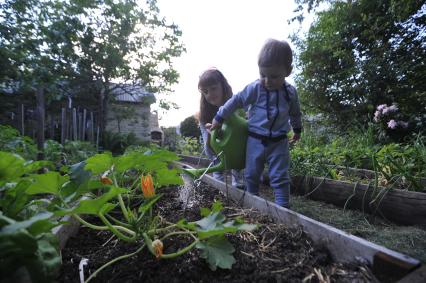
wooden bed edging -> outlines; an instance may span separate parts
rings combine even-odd
[[[52,233],[58,238],[60,250],[64,249],[67,241],[69,240],[69,238],[77,234],[78,231],[80,226],[80,222],[75,218],[71,216],[67,215],[60,220],[68,222],[67,224],[63,224],[53,228]]]
[[[347,206],[345,208],[356,209],[371,214],[375,214],[381,217],[399,224],[408,225],[417,225],[426,226],[426,193],[397,190],[387,190],[384,188],[374,188],[374,185],[368,185],[315,177],[307,176],[300,176],[298,177],[292,177],[292,193],[300,195],[305,195],[312,199],[331,203],[341,207]],[[375,199],[373,203],[370,202]]]
[[[397,273],[396,276],[401,278],[420,266],[420,261],[411,257],[370,242],[318,221],[312,219],[303,215],[277,205],[264,199],[233,187],[215,179],[208,175],[203,175],[202,181],[218,189],[232,199],[240,203],[243,207],[256,208],[261,212],[267,214],[279,223],[285,224],[291,227],[297,226],[301,226],[303,229],[315,243],[326,247],[335,261],[346,263],[354,263],[360,260],[368,262],[377,272],[388,272],[395,276],[393,273]],[[176,162],[178,167],[193,168],[190,166],[180,162]]]

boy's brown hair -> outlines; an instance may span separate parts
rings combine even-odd
[[[259,54],[258,61],[258,67],[284,66],[287,70],[291,70],[293,57],[292,50],[290,46],[287,41],[283,40],[282,41],[274,39],[268,39],[264,44]]]
[[[199,78],[198,89],[200,90],[204,88],[208,87],[214,84],[220,83],[222,87],[223,95],[223,99],[222,103],[224,104],[232,95],[232,89],[228,82],[222,73],[218,69],[212,68],[203,72]],[[206,123],[211,123],[219,108],[220,107],[210,104],[201,93],[200,105],[199,118],[200,123],[204,125]]]

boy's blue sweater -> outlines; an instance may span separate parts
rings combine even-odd
[[[232,96],[218,111],[214,119],[221,123],[225,120],[236,110],[240,108],[248,109],[248,128],[249,132],[268,137],[277,137],[288,133],[292,128],[295,133],[300,133],[302,128],[300,105],[296,89],[291,85],[286,82],[280,90],[276,91],[269,91],[261,84],[260,80],[256,80],[248,85],[240,92]]]

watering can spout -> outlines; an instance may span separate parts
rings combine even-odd
[[[192,169],[183,169],[183,171],[193,178],[197,179],[198,178],[202,176],[204,174],[221,171],[225,170],[223,165],[222,162],[214,166],[208,168]]]
[[[245,165],[246,144],[248,135],[247,121],[235,112],[223,123],[221,129],[212,130],[211,136],[209,140],[209,144],[214,153],[219,157],[220,161],[218,164],[209,168],[199,169],[185,169],[183,170],[191,176],[198,178],[205,173],[216,172],[226,170],[235,169],[239,170],[244,169]]]

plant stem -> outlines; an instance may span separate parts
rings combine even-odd
[[[108,214],[105,214],[106,217],[113,221],[117,224],[124,227],[129,228],[133,227],[132,226],[128,224],[121,221],[120,221],[112,216]]]
[[[121,194],[118,194],[117,197],[119,201],[120,206],[124,216],[127,222],[129,222],[129,217],[127,209],[122,198]]]
[[[156,227],[156,229],[152,229],[146,232],[146,234],[150,235],[151,236],[155,234],[156,233],[160,233],[167,230],[172,228],[176,226],[176,224],[172,224],[174,225],[171,225],[167,227],[157,229]]]
[[[107,226],[100,226],[92,224],[86,221],[76,214],[72,214],[73,217],[77,219],[80,223],[92,229],[97,230],[109,230],[111,229]],[[122,231],[127,233],[133,236],[136,234],[135,232],[131,230],[121,226],[110,225],[113,227],[118,230],[122,230]]]
[[[103,265],[99,268],[92,274],[90,276],[85,282],[86,283],[90,281],[92,279],[97,276],[98,273],[107,267],[116,262],[133,256],[140,252],[145,246],[145,244],[143,244],[139,249],[132,253],[118,257],[110,261]]]
[[[193,243],[192,243],[188,246],[174,253],[166,254],[161,255],[160,258],[165,259],[170,259],[175,258],[184,254],[192,249],[199,241],[198,239],[195,239]],[[147,234],[148,233],[143,233],[142,235],[144,239],[148,249],[154,256],[157,256],[152,246],[152,241]]]
[[[188,235],[195,239],[193,240],[198,240],[196,236],[195,236],[193,232],[192,234],[190,231],[175,231],[177,232],[172,232],[162,237],[161,240],[167,239],[169,237],[176,235]]]
[[[124,241],[130,242],[134,242],[136,239],[136,234],[134,231],[130,231],[133,233],[132,237],[125,236],[125,235],[118,231],[118,229],[112,225],[111,224],[108,220],[103,214],[99,213],[98,215],[103,222],[108,226],[109,230],[113,233],[120,239]],[[127,230],[129,229],[122,227],[123,228]],[[117,226],[117,228],[120,227],[122,226]]]
[[[175,258],[184,254],[192,249],[199,241],[198,239],[196,240],[188,246],[174,253],[160,255],[162,256],[160,258],[164,259],[168,259]]]

